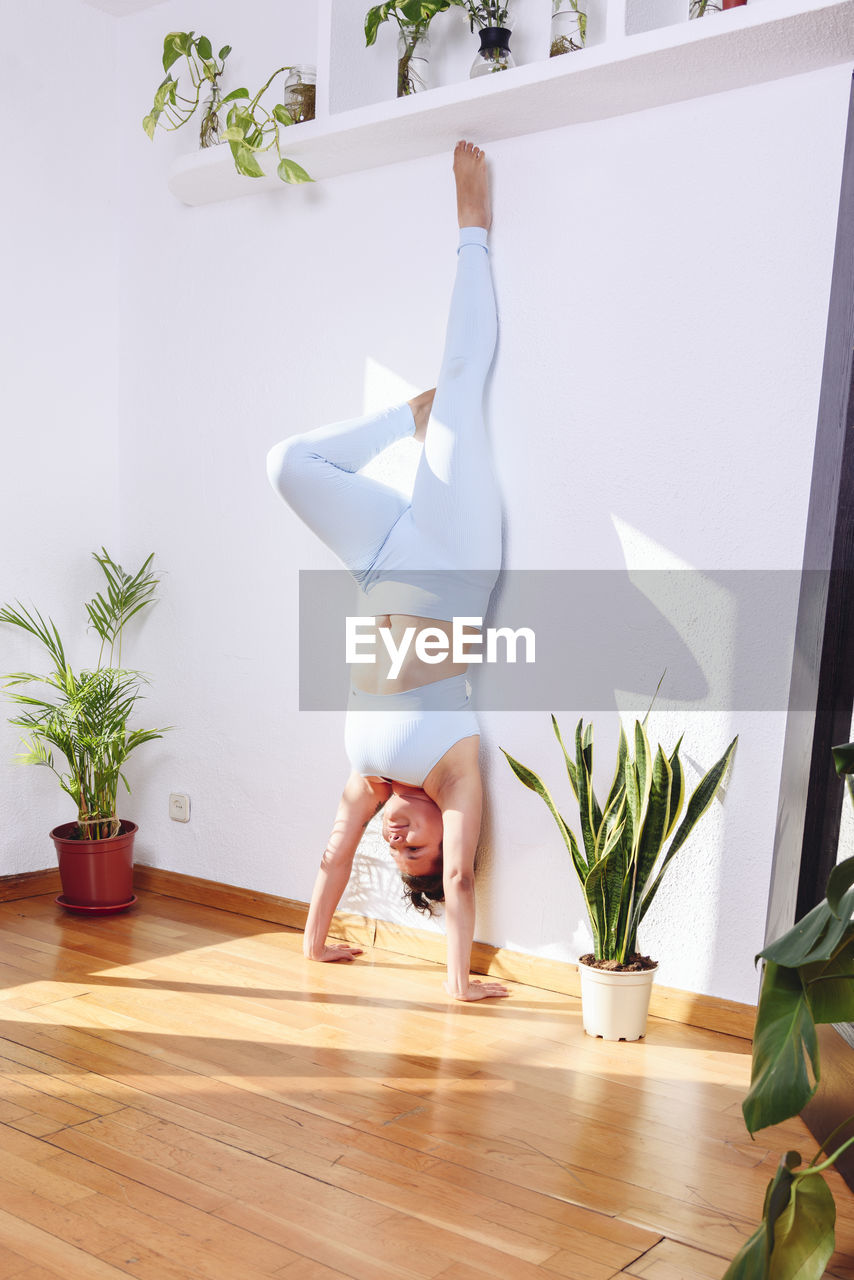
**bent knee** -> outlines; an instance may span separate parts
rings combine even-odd
[[[284,497],[288,496],[299,483],[312,457],[312,451],[302,436],[293,436],[278,443],[269,450],[266,460],[267,475],[272,487]]]

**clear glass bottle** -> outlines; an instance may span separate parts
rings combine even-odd
[[[476,78],[488,74],[509,69],[515,66],[515,61],[509,47],[509,40],[512,33],[509,29],[500,27],[485,27],[480,30],[480,46],[470,72],[470,78]]]
[[[406,96],[429,88],[429,61],[430,49],[429,28],[422,23],[411,23],[401,22],[398,37],[398,60],[397,97]]]
[[[292,67],[285,82],[284,91],[284,106],[291,116],[295,124],[314,119],[316,103],[316,82],[317,76],[316,67],[309,64],[300,64]]]
[[[553,0],[553,9],[551,25],[550,57],[559,56],[566,53],[584,48],[586,37],[587,15],[583,5],[584,0]]]

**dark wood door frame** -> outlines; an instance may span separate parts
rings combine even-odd
[[[852,83],[844,148],[840,197],[801,584],[785,739],[765,942],[777,938],[820,899],[837,854],[844,787],[832,767],[830,747],[849,738],[854,692],[854,87]]]
[[[766,943],[779,936],[823,898],[827,879],[837,859],[844,786],[832,767],[831,746],[849,740],[854,700],[854,84],[850,95],[815,447],[785,740],[766,931]],[[851,1112],[854,1095],[854,1049],[841,1031],[829,1025],[818,1028],[822,1069],[819,1091],[802,1115],[813,1134],[822,1142]],[[854,1190],[854,1148],[836,1164],[840,1173]]]

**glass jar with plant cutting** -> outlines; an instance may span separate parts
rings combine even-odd
[[[550,57],[560,56],[571,51],[577,51],[583,48],[586,40],[587,14],[577,0],[552,0],[553,6],[551,26]]]
[[[166,75],[156,90],[151,112],[143,118],[143,128],[152,140],[157,126],[171,132],[190,121],[200,104],[203,89],[207,87],[208,95],[201,112],[200,131],[200,145],[205,148],[219,142],[220,122],[218,111],[221,101],[220,79],[223,73],[225,60],[231,51],[231,46],[224,45],[214,58],[210,40],[205,36],[189,32],[170,32],[165,36],[162,63]],[[179,92],[179,80],[173,76],[172,69],[183,55],[186,63],[186,70],[193,96],[189,97]]]
[[[397,97],[407,96],[430,87],[428,78],[430,45],[429,36],[430,24],[437,14],[448,10],[451,6],[459,4],[461,0],[392,0],[375,6],[366,13],[365,24],[366,46],[375,45],[380,24],[392,18],[398,26]]]
[[[511,31],[507,26],[509,18],[509,5],[506,0],[454,0],[468,13],[471,31],[478,29],[480,34],[480,47],[471,68],[470,77],[474,78],[515,67],[515,61],[509,46]]]

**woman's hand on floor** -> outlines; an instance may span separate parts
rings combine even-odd
[[[321,953],[315,954],[306,953],[306,958],[320,962],[351,961],[363,953],[363,949],[346,945],[330,945],[326,944]]]
[[[491,998],[507,997],[511,994],[504,985],[498,982],[490,982],[470,981],[467,990],[462,993],[451,990],[447,982],[443,984],[445,991],[456,999],[469,1002]]]

